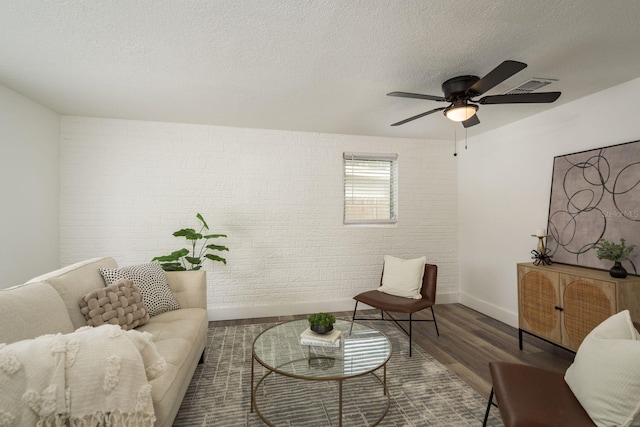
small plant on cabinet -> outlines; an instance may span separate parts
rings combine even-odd
[[[620,238],[620,243],[611,242],[601,237],[592,247],[596,250],[596,257],[601,260],[604,259],[616,262],[619,262],[627,260],[636,245],[626,246],[626,242],[624,238]]]

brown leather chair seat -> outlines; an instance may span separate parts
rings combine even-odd
[[[564,373],[556,372],[522,364],[499,362],[490,362],[489,366],[493,385],[492,396],[495,392],[495,398],[505,427],[534,427],[538,426],[555,427],[569,427],[596,426],[578,401],[564,379]],[[491,396],[485,417],[485,426],[491,405]]]
[[[432,306],[434,302],[426,298],[418,299],[410,299],[387,294],[376,290],[372,290],[361,293],[354,298],[358,301],[376,308],[384,307],[385,312],[386,311],[401,313],[413,313]]]
[[[486,426],[494,395],[505,427],[535,427],[539,426],[554,427],[578,427],[587,426],[591,427],[596,425],[588,415],[564,380],[564,373],[556,372],[527,365],[503,362],[490,362],[489,366],[493,385],[486,411],[483,426]],[[640,334],[640,323],[634,322],[635,327]]]

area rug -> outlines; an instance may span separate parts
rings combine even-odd
[[[387,382],[391,408],[378,426],[481,426],[483,420],[487,401],[431,356],[414,344],[412,358],[408,357],[408,338],[390,322],[361,322],[382,331],[392,342],[393,352],[387,366]],[[261,426],[265,425],[255,412],[250,411],[251,358],[252,344],[255,337],[274,324],[257,324],[209,328],[205,362],[197,367],[173,426]],[[271,374],[265,382],[264,389],[257,397],[259,409],[276,426],[314,427],[338,425],[337,382],[331,382],[298,380]],[[344,382],[343,426],[368,426],[380,416],[386,404],[386,398],[380,390],[380,385],[370,374],[362,377]],[[488,422],[489,426],[502,426],[498,411],[494,407]],[[256,375],[262,375],[262,371],[256,363]]]

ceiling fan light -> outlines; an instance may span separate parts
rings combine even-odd
[[[449,119],[456,122],[462,122],[467,120],[474,116],[478,108],[476,105],[470,104],[454,105],[448,108],[444,111],[445,116]]]

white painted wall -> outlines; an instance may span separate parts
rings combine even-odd
[[[531,262],[530,251],[536,248],[537,240],[530,235],[540,228],[546,228],[554,156],[561,155],[640,139],[636,100],[640,92],[640,78],[568,104],[552,108],[538,115],[470,139],[469,149],[460,154],[459,176],[460,248],[460,302],[513,326],[517,326],[517,285],[516,262]]]
[[[27,279],[59,267],[58,232],[58,191],[59,165],[58,159],[59,137],[59,116],[50,110],[5,87],[0,86],[0,138],[2,150],[0,157],[0,179],[2,183],[2,207],[0,211],[0,289],[23,283]]]
[[[170,234],[179,228],[197,226],[196,212],[202,213],[214,232],[228,234],[228,265],[208,266],[208,304],[211,320],[353,309],[352,295],[378,286],[382,257],[387,254],[408,258],[426,255],[429,262],[439,265],[438,302],[457,301],[458,288],[458,260],[457,159],[452,156],[452,145],[443,141],[413,140],[117,120],[63,117],[61,121],[61,257],[63,265],[95,256],[113,256],[121,266],[149,261],[152,257],[182,248],[183,242]],[[392,227],[348,227],[343,225],[342,152],[399,153],[399,223]]]

